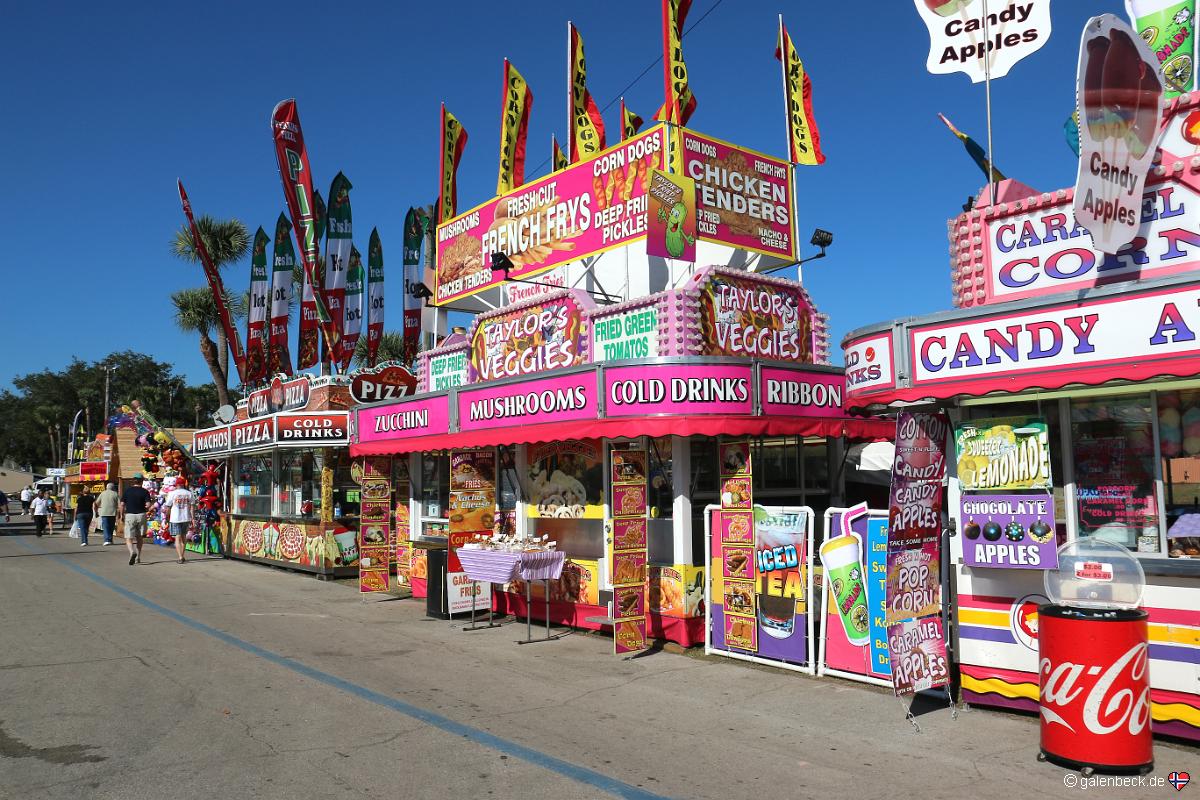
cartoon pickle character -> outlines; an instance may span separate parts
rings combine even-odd
[[[667,251],[674,257],[678,258],[682,256],[687,246],[695,243],[695,237],[687,235],[681,228],[686,214],[686,205],[682,202],[676,202],[668,213],[659,208],[658,217],[659,221],[667,223],[664,239]]]

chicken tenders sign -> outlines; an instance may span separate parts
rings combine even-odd
[[[491,270],[491,255],[497,251],[506,254],[514,264],[510,277],[519,278],[539,274],[554,267],[645,238],[647,231],[647,195],[651,169],[665,168],[665,126],[658,126],[604,151],[441,224],[437,230],[437,260],[435,303],[448,303],[502,284],[505,275]]]

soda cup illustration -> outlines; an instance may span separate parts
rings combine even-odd
[[[855,536],[846,534],[827,540],[820,548],[820,556],[825,569],[825,578],[849,643],[855,646],[866,646],[870,640],[868,607],[860,540]]]

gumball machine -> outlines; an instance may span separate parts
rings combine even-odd
[[[1097,771],[1118,774],[1147,774],[1153,770],[1147,612],[1140,607],[1145,581],[1143,569],[1132,553],[1122,546],[1089,535],[1066,543],[1059,550],[1059,568],[1045,574],[1045,591],[1051,602],[1039,609],[1039,673],[1041,733],[1040,759],[1088,774]]]

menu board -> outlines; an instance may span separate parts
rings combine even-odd
[[[410,478],[406,456],[395,459],[394,498],[394,522],[393,526],[395,547],[396,579],[398,584],[411,586],[411,567],[412,553],[410,507]]]
[[[357,475],[362,491],[358,545],[359,587],[360,593],[388,592],[390,585],[390,571],[391,551],[389,544],[392,529],[390,517],[392,460],[387,457],[370,457],[362,460],[359,469],[352,469],[352,475]]]
[[[611,474],[611,526],[609,559],[613,589],[614,652],[618,655],[646,649],[647,603],[647,527],[647,473],[648,455],[646,449],[613,447],[610,454]]]
[[[452,450],[450,455],[449,516],[446,592],[449,614],[468,612],[477,604],[490,605],[490,584],[476,583],[467,578],[457,554],[457,549],[473,539],[489,536],[493,533],[496,521],[496,453],[493,448],[465,450]]]
[[[719,585],[723,612],[720,629],[714,629],[714,643],[719,647],[753,653],[758,650],[756,566],[755,562],[752,464],[750,442],[746,440],[720,442],[718,451],[721,494],[720,537],[714,541],[713,581],[720,575]]]

